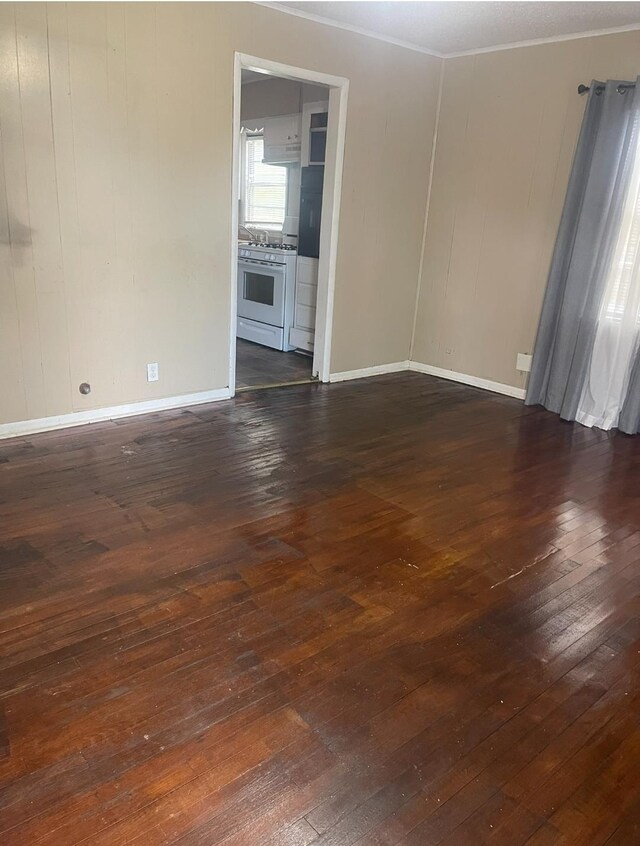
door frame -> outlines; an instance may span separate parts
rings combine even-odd
[[[343,170],[349,79],[285,64],[235,51],[234,58],[234,73],[232,135],[233,143],[231,193],[231,241],[229,347],[229,369],[228,384],[231,397],[236,393],[236,348],[238,233],[241,127],[240,109],[241,103],[241,72],[245,69],[302,82],[329,86],[329,108],[319,258],[315,333],[312,375],[322,382],[329,382],[334,302],[335,278],[339,228],[339,218]]]

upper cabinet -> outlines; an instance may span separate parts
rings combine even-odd
[[[326,149],[328,116],[328,102],[322,102],[308,103],[303,106],[301,133],[301,166],[306,167],[310,165],[324,165]]]
[[[292,114],[264,119],[264,163],[279,165],[300,163],[301,149],[301,114]]]

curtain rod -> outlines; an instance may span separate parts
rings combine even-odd
[[[633,83],[622,83],[616,87],[617,92],[621,94],[625,92],[628,89],[635,88],[637,84]],[[582,95],[589,92],[591,90],[590,86],[587,86],[583,84],[580,84],[577,89],[578,94]],[[594,93],[597,95],[601,94],[605,89],[605,85],[596,85]]]

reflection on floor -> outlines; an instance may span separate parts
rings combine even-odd
[[[418,373],[398,373],[353,381],[247,392],[231,400],[0,441],[0,844],[21,846],[436,846],[638,846],[640,814],[640,438],[583,427],[513,399]]]
[[[237,389],[249,387],[283,384],[303,381],[311,378],[312,358],[302,353],[294,352],[283,352],[238,338],[237,342],[236,365],[236,385]]]

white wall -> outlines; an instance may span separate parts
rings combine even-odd
[[[640,33],[632,32],[507,50],[446,60],[438,136],[417,313],[415,303],[441,61],[397,46],[251,4],[3,3],[0,14],[0,423],[223,388],[227,382],[229,329],[230,197],[234,50],[350,79],[331,371],[343,371],[407,360],[415,314],[414,360],[521,388],[526,379],[514,369],[516,353],[531,351],[552,250],[584,104],[575,87],[593,78],[636,77],[640,63]],[[146,383],[146,362],[159,361],[160,381]],[[94,386],[89,398],[77,393],[82,380]]]
[[[0,424],[221,388],[227,384],[230,286],[232,112],[234,50],[351,79],[347,128],[331,368],[335,372],[408,358],[440,61],[416,52],[247,3],[34,3],[0,4],[0,321]],[[146,383],[146,362],[159,362],[160,381]],[[79,394],[77,385],[87,380],[94,390],[87,398]]]
[[[516,370],[516,354],[532,352],[549,266],[586,99],[577,95],[577,85],[596,79],[634,79],[640,72],[640,32],[636,31],[492,52],[444,60],[444,79],[413,356],[415,361],[517,387],[525,387],[526,375]]]

